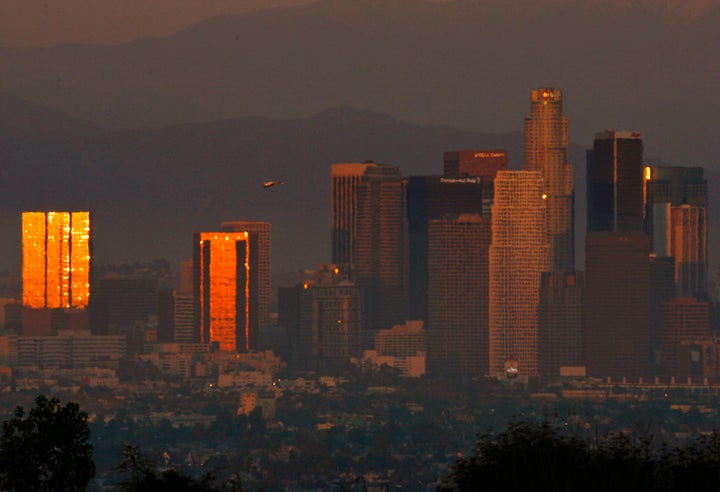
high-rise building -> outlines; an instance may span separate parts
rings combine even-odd
[[[434,375],[457,376],[483,376],[489,371],[488,285],[488,258],[491,235],[490,221],[477,214],[462,214],[429,221],[428,242],[428,256],[431,260],[428,266],[428,312],[427,333],[428,339],[427,360],[429,372]]]
[[[707,209],[708,205],[707,184],[702,167],[681,167],[645,166],[644,171],[644,181],[645,185],[644,220],[645,231],[651,238],[652,252],[662,256],[662,251],[658,251],[655,242],[655,208],[659,205],[665,205],[677,207],[685,204]],[[668,216],[660,219],[660,225],[669,221]],[[667,230],[660,230],[661,239],[667,234]]]
[[[22,217],[22,240],[23,262],[22,270],[23,288],[23,305],[30,308],[85,308],[88,304],[90,295],[91,241],[91,220],[89,212],[23,212]]]
[[[542,376],[559,376],[561,367],[575,367],[584,366],[583,325],[582,303],[583,299],[583,277],[580,273],[567,274],[551,272],[546,272],[542,275],[538,321],[539,370]]]
[[[643,198],[644,194],[643,161],[643,143],[641,135],[635,132],[607,130],[596,134],[593,150],[587,152],[587,232],[611,231],[630,232],[643,231]]]
[[[157,315],[158,303],[158,278],[146,277],[139,273],[109,273],[93,280],[90,312],[91,331],[96,335],[126,335],[139,323],[146,323]]]
[[[709,302],[690,298],[677,297],[665,303],[663,307],[663,328],[661,336],[661,364],[667,375],[680,375],[679,355],[682,342],[694,342],[698,340],[712,339],[711,326],[711,307]]]
[[[568,161],[568,119],[563,114],[561,90],[554,88],[539,88],[531,91],[531,107],[529,116],[525,118],[524,131],[524,145],[525,153],[524,170],[541,172],[544,178],[548,224],[551,253],[550,271],[568,273],[573,272],[575,268],[574,235],[574,197],[572,168]]]
[[[271,276],[271,224],[267,222],[246,220],[222,222],[222,230],[230,232],[249,232],[251,241],[257,238],[257,248],[254,252],[254,262],[255,267],[251,272],[252,281],[257,287],[257,301],[258,305],[256,315],[258,319],[251,321],[261,329],[270,325]]]
[[[347,271],[354,271],[355,261],[354,245],[356,244],[357,228],[357,190],[367,169],[376,165],[373,161],[367,161],[363,163],[347,163],[333,164],[331,173],[332,241],[332,259],[334,264]]]
[[[649,238],[641,230],[633,232],[589,232],[586,238],[585,328],[586,332],[585,344],[587,375],[597,377],[648,376],[651,351]]]
[[[349,362],[350,358],[360,357],[362,353],[362,339],[364,332],[362,297],[362,290],[349,280],[347,275],[334,265],[322,265],[312,278],[295,287],[280,289],[280,319],[287,329],[293,351],[291,363],[298,368],[307,369],[336,369]]]
[[[367,167],[361,181],[357,186],[357,224],[356,237],[352,247],[354,258],[354,268],[350,270],[350,278],[365,290],[366,326],[373,333],[380,329],[386,329],[404,322],[407,318],[408,302],[408,238],[406,196],[406,181],[396,166],[381,164]]]
[[[650,268],[649,272],[650,276],[650,324],[651,350],[653,367],[659,366],[660,362],[660,351],[661,343],[660,338],[663,328],[663,305],[675,296],[675,262],[673,257],[669,256],[658,256],[654,254],[650,254]]]
[[[550,270],[550,245],[548,235],[545,184],[542,173],[538,171],[498,171],[495,180],[495,196],[492,214],[492,241],[489,251],[489,357],[490,374],[499,374],[530,376],[538,375],[538,307],[540,299],[541,274]]]
[[[173,293],[173,341],[183,343],[197,343],[201,340],[199,331],[195,325],[194,310],[193,283],[193,265],[192,258],[180,263],[180,281],[178,287]]]
[[[407,196],[409,243],[409,298],[410,302],[409,315],[410,319],[427,321],[428,291],[428,263],[433,257],[428,254],[428,229],[430,220],[440,219],[449,214],[482,214],[484,201],[483,194],[484,185],[481,177],[412,176],[408,179]]]
[[[468,150],[448,151],[444,152],[444,176],[457,177],[461,176],[470,177],[479,177],[492,182],[498,170],[506,170],[508,167],[508,155],[506,150],[502,149],[494,149],[490,150]]]
[[[493,181],[498,170],[508,170],[508,158],[507,151],[503,149],[494,149],[492,150],[464,150],[444,152],[444,175],[447,183],[450,179],[465,178],[479,178],[482,188],[482,217],[490,219],[494,193]],[[462,210],[455,213],[464,213]]]
[[[675,273],[676,293],[677,297],[702,297],[706,295],[707,289],[707,209],[685,204],[671,209],[670,255],[675,258]]]
[[[220,350],[234,352],[247,352],[256,349],[259,327],[257,323],[259,306],[258,297],[257,274],[253,273],[257,266],[258,237],[246,232],[226,232],[203,232],[194,234],[194,276],[195,324],[199,329],[201,343],[210,344],[215,342]]]

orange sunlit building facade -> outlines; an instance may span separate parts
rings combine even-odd
[[[91,240],[91,221],[89,212],[23,212],[22,217],[22,243],[23,265],[22,269],[23,289],[23,305],[30,308],[84,308],[88,306],[90,287]]]
[[[258,328],[253,311],[258,309],[257,291],[257,275],[253,275],[257,268],[257,238],[247,232],[206,232],[196,233],[194,237],[194,292],[196,301],[195,312],[196,327],[199,326],[200,343],[217,344],[220,350],[234,352],[247,352],[256,348]]]

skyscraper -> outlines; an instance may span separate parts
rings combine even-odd
[[[551,253],[550,271],[568,273],[574,271],[575,265],[574,238],[574,200],[572,168],[568,161],[568,119],[562,114],[562,95],[560,90],[555,88],[539,88],[531,91],[531,108],[529,116],[525,118],[524,131],[524,139],[525,157],[524,170],[541,172],[544,179],[544,188],[543,192],[546,196],[546,202]]]
[[[428,290],[428,262],[433,258],[428,251],[428,229],[431,220],[440,219],[449,214],[483,214],[484,192],[483,178],[472,177],[413,176],[408,179],[407,196],[409,243],[409,279],[410,319],[421,319],[427,322]]]
[[[258,319],[251,321],[261,329],[270,325],[271,276],[271,224],[267,222],[247,220],[221,222],[222,230],[230,232],[249,232],[251,244],[257,237],[257,249],[253,251],[253,267],[251,271],[252,283],[257,286],[257,311],[255,315]]]
[[[199,327],[201,343],[217,343],[220,350],[234,352],[247,352],[256,349],[258,335],[257,317],[258,301],[257,275],[252,273],[257,264],[258,239],[247,232],[203,232],[194,234],[194,273],[195,325]]]
[[[654,246],[654,208],[660,204],[678,207],[685,204],[707,209],[708,205],[707,184],[702,167],[681,167],[645,166],[644,171],[644,178],[645,188],[644,217],[645,231],[651,238],[652,253],[662,254]]]
[[[23,265],[22,269],[23,289],[23,305],[32,308],[84,308],[88,305],[90,294],[91,242],[91,221],[89,212],[23,212],[22,217],[22,235]]]
[[[284,288],[280,290],[280,316],[287,329],[293,353],[292,362],[296,367],[304,369],[336,369],[349,362],[350,358],[360,357],[362,353],[362,338],[364,329],[362,299],[362,290],[349,280],[346,274],[334,265],[322,265],[312,278],[293,288]]]
[[[646,166],[644,170],[645,194],[645,215],[644,222],[645,230],[651,237],[651,251],[659,256],[666,255],[675,257],[677,296],[694,297],[703,296],[707,291],[707,219],[708,203],[707,184],[702,167],[672,167]]]
[[[587,231],[612,231],[631,232],[643,230],[643,197],[644,193],[643,172],[643,142],[640,134],[635,132],[607,130],[596,134],[593,149],[587,153]]]
[[[406,180],[395,165],[378,164],[367,168],[357,188],[357,226],[355,242],[351,246],[354,257],[354,268],[350,270],[350,278],[365,289],[366,324],[372,337],[378,329],[387,329],[406,320],[408,307],[408,237],[406,195]]]
[[[333,164],[331,173],[332,243],[332,259],[334,264],[347,271],[354,271],[355,261],[354,245],[356,244],[357,228],[357,189],[367,169],[377,165],[371,161],[361,163],[347,163]]]
[[[704,297],[707,291],[707,217],[706,208],[691,206],[687,204],[671,208],[671,214],[670,255],[675,258],[675,271],[676,297]]]
[[[586,365],[588,375],[598,377],[648,376],[651,350],[649,238],[641,230],[632,232],[589,232],[586,239],[586,286],[585,291]]]
[[[538,171],[498,171],[495,180],[495,198],[492,213],[492,241],[489,252],[489,355],[490,374],[505,374],[538,375],[538,308],[540,297],[541,274],[550,270],[550,245],[548,237],[545,185],[542,173]]]
[[[539,348],[539,369],[542,376],[558,376],[562,366],[584,366],[583,325],[582,307],[583,293],[583,276],[577,273],[569,274],[544,272],[542,277],[538,318]]]
[[[462,214],[429,221],[428,255],[431,260],[428,266],[428,311],[427,334],[428,338],[427,355],[428,371],[434,375],[459,376],[470,377],[488,374],[489,333],[488,322],[488,256],[491,236],[490,221],[477,214]]]
[[[493,182],[497,171],[508,169],[508,158],[507,151],[503,149],[495,149],[491,150],[464,150],[444,152],[444,174],[446,182],[460,178],[479,178],[482,189],[482,216],[488,220],[490,216],[494,193]],[[461,210],[455,213],[463,213]]]

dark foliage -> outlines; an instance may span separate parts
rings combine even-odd
[[[14,491],[83,491],[95,474],[95,465],[92,458],[93,448],[89,443],[90,433],[86,413],[80,411],[77,403],[70,402],[63,406],[57,398],[48,399],[42,395],[37,397],[35,406],[26,414],[22,407],[17,407],[12,418],[3,423],[3,432],[0,441],[0,489]]]
[[[230,480],[218,488],[214,486],[215,478],[212,473],[205,474],[198,479],[188,476],[173,469],[159,470],[154,462],[143,455],[136,446],[125,445],[123,452],[123,460],[118,468],[120,472],[124,474],[125,478],[119,485],[120,490],[128,492],[240,492],[244,491],[239,482]]]
[[[457,460],[449,475],[438,487],[439,492],[460,491],[514,491],[518,490],[589,491],[657,491],[720,490],[720,434],[715,433],[698,439],[693,445],[669,449],[665,446],[653,447],[652,436],[647,433],[619,434],[592,441],[565,433],[548,423],[532,424],[525,422],[513,422],[500,434],[485,433],[481,435],[474,455]]]

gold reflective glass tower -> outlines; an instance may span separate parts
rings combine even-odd
[[[196,324],[199,328],[201,343],[217,343],[220,350],[234,352],[248,352],[256,348],[258,329],[256,318],[257,307],[257,275],[252,275],[254,258],[257,250],[257,243],[248,232],[228,232],[206,232],[196,233],[194,239],[194,295],[196,300],[195,311]]]
[[[531,108],[529,116],[525,118],[524,131],[524,140],[525,160],[523,170],[539,171],[543,174],[548,218],[549,235],[551,250],[551,271],[569,273],[574,271],[575,254],[574,249],[573,175],[571,166],[568,162],[568,118],[562,114],[562,95],[560,90],[555,88],[539,88],[531,91]]]
[[[23,284],[23,305],[33,308],[86,308],[89,300],[89,288],[91,253],[91,224],[89,212],[24,212],[22,216]]]

